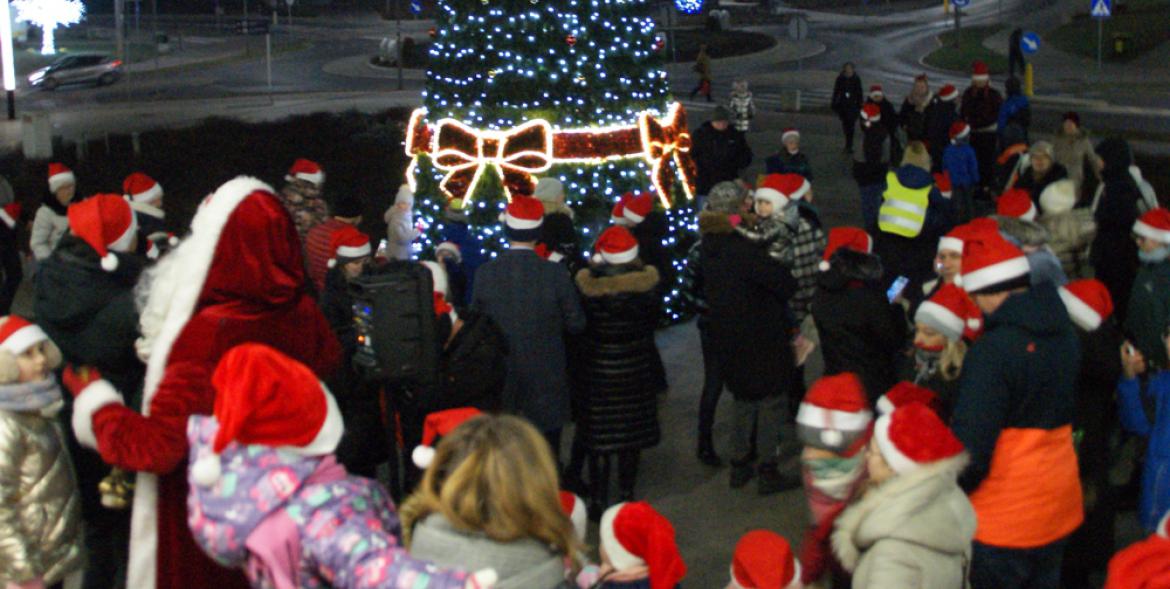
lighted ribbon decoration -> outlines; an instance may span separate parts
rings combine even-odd
[[[644,112],[639,116],[638,123],[642,144],[644,159],[651,168],[651,178],[665,208],[671,208],[670,190],[675,174],[682,182],[683,189],[688,200],[693,199],[694,195],[696,171],[690,153],[692,142],[687,126],[685,113],[677,103],[672,107],[665,120],[657,119],[648,112]],[[675,170],[670,169],[673,159]]]
[[[553,130],[546,120],[533,120],[506,131],[477,130],[453,119],[443,119],[436,124],[433,136],[433,160],[435,168],[446,173],[439,186],[450,202],[461,204],[472,195],[487,165],[492,164],[499,175],[509,201],[515,193],[532,195],[536,183],[533,175],[546,171],[553,164]]]

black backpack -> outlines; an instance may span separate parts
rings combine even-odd
[[[392,261],[369,270],[350,284],[358,342],[352,363],[367,380],[431,389],[438,381],[439,355],[441,345],[438,340],[434,309],[433,282],[430,271],[418,262]]]

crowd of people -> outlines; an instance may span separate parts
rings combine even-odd
[[[677,286],[697,315],[705,380],[697,417],[696,458],[709,469],[723,467],[713,428],[723,389],[733,397],[727,485],[767,495],[802,488],[810,517],[798,546],[768,529],[745,533],[729,564],[731,589],[813,587],[977,589],[1083,587],[1108,567],[1108,587],[1156,586],[1170,568],[1163,400],[1170,388],[1170,211],[1159,206],[1122,139],[1091,144],[1075,112],[1066,115],[1054,142],[1029,141],[1028,103],[1010,79],[1005,102],[978,63],[965,93],[919,77],[899,110],[876,84],[863,97],[857,73],[847,64],[833,93],[849,152],[858,120],[865,138],[854,168],[862,227],[826,227],[814,205],[813,167],[796,128],[785,128],[754,187],[741,179],[754,160],[743,133],[755,115],[745,84],[693,136],[699,200],[697,241],[679,265],[664,246],[667,220],[652,193],[628,193],[614,204],[610,223],[583,253],[563,183],[549,176],[508,202],[500,219],[509,248],[487,256],[474,241],[467,213],[455,202],[442,213],[441,239],[426,260],[415,260],[414,193],[404,184],[385,213],[386,235],[380,244],[362,231],[364,203],[350,195],[325,196],[325,171],[313,160],[295,160],[280,191],[253,177],[234,178],[205,198],[188,228],[171,233],[161,184],[139,171],[127,177],[120,193],[77,198],[75,174],[58,162],[47,166],[47,195],[34,215],[4,206],[5,295],[0,324],[0,579],[7,588],[80,587],[357,587],[673,589],[688,574],[670,521],[638,494],[640,455],[663,439],[658,410],[669,383],[654,337],[663,295]],[[355,321],[355,287],[388,271],[417,278],[438,374],[434,382],[377,382],[358,367],[359,348],[398,334],[363,332]],[[9,314],[15,227],[30,218],[35,321]],[[1150,538],[1114,556],[1113,528],[1127,493],[1116,472],[1142,470],[1137,513]],[[586,547],[590,522],[597,522],[597,553]],[[809,371],[814,353],[823,361],[823,374]]]

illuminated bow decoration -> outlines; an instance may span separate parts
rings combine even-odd
[[[509,201],[515,193],[531,195],[536,187],[533,175],[546,171],[553,164],[553,132],[550,124],[543,120],[533,120],[506,131],[477,130],[453,119],[443,119],[435,125],[432,151],[435,168],[446,173],[439,187],[450,201],[464,201],[472,195],[487,165],[492,164],[499,175]]]
[[[674,104],[665,119],[656,119],[646,111],[639,116],[638,124],[645,161],[651,166],[651,177],[664,206],[668,208],[671,206],[669,189],[673,186],[673,178],[676,174],[681,181],[687,199],[693,199],[694,193],[696,172],[690,153],[692,142],[688,131],[685,113],[678,103]],[[676,171],[672,171],[669,163],[673,160]]]

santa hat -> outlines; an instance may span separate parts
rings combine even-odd
[[[163,197],[164,193],[160,184],[150,177],[143,173],[139,172],[134,172],[125,178],[123,185],[123,193],[125,197],[133,202],[142,203],[147,203]]]
[[[946,250],[962,253],[964,241],[971,236],[990,231],[998,234],[998,225],[996,221],[989,217],[981,217],[962,225],[957,226],[940,239],[938,247],[939,252]],[[962,284],[960,280],[957,284]]]
[[[919,403],[928,407],[937,412],[940,399],[934,391],[908,381],[900,381],[878,399],[876,408],[879,415],[886,415],[901,407],[914,403]]]
[[[204,487],[211,487],[219,481],[222,473],[220,455],[228,444],[259,445],[277,448],[310,457],[332,454],[336,448],[344,431],[341,413],[333,396],[308,367],[270,347],[259,343],[245,343],[232,348],[220,360],[211,381],[215,391],[214,415],[219,425],[210,453],[200,457],[191,465],[191,480]]]
[[[831,267],[830,261],[836,251],[843,248],[867,254],[872,254],[873,242],[872,237],[864,230],[854,227],[837,227],[830,229],[822,260],[818,266],[821,271],[826,271]]]
[[[631,198],[624,203],[623,216],[634,225],[640,224],[653,209],[654,202],[653,197],[650,193],[643,192]]]
[[[639,247],[636,239],[627,228],[619,226],[610,226],[600,236],[595,247],[595,253],[591,260],[596,264],[603,263],[613,265],[626,264],[638,259]]]
[[[308,182],[318,187],[323,184],[325,177],[324,173],[320,165],[313,161],[303,158],[295,160],[292,166],[285,177],[286,181],[300,180]]]
[[[101,260],[101,266],[107,273],[118,269],[119,261],[114,252],[128,252],[137,233],[137,225],[135,217],[129,205],[121,196],[110,194],[99,194],[68,207],[67,214],[70,230],[75,236],[84,241],[97,253]]]
[[[613,207],[611,213],[611,223],[623,226],[630,226],[631,222],[626,218],[624,213],[626,204],[634,197],[633,193],[628,192],[623,194]]]
[[[892,470],[899,474],[908,474],[932,463],[956,457],[964,453],[964,447],[934,411],[920,403],[910,403],[878,418],[874,430],[874,436],[880,453]]]
[[[371,255],[372,251],[369,237],[352,225],[346,225],[334,231],[331,237],[331,249],[333,256],[326,265],[330,268]]]
[[[1077,199],[1076,185],[1074,181],[1066,178],[1051,183],[1042,191],[1039,200],[1041,210],[1044,214],[1061,213],[1070,211],[1075,207]]]
[[[48,339],[44,331],[38,326],[21,317],[13,315],[4,318],[3,322],[0,326],[0,350],[5,351],[17,356],[23,353],[32,346]]]
[[[448,435],[465,422],[481,414],[481,410],[471,407],[464,407],[435,412],[427,415],[425,419],[422,439],[420,445],[414,448],[411,454],[412,461],[419,469],[427,469],[432,463],[435,456],[435,443],[437,438]]]
[[[753,530],[743,535],[737,543],[732,559],[730,589],[799,589],[801,585],[801,566],[793,554],[790,544],[785,538],[774,532],[763,530]]]
[[[884,96],[884,92],[882,86],[879,84],[872,84],[869,89],[868,96],[875,99],[878,97]]]
[[[802,199],[811,191],[811,185],[804,176],[797,174],[767,174],[760,186],[755,190],[754,198],[765,200],[772,203],[774,207],[781,208],[787,205],[790,201]]]
[[[796,419],[798,436],[803,444],[842,454],[852,455],[867,441],[869,429],[873,415],[869,407],[864,387],[857,374],[846,372],[835,375],[823,377],[813,384],[800,404]]]
[[[781,138],[782,143],[788,140],[789,138],[800,139],[800,133],[798,129],[794,127],[788,127],[783,130]]]
[[[948,171],[942,171],[944,172],[934,174],[933,176],[936,187],[944,198],[951,198],[953,194],[953,185]]]
[[[949,138],[953,141],[961,140],[967,138],[970,133],[970,126],[965,121],[957,120],[951,126],[949,130]]]
[[[670,522],[646,502],[627,502],[613,505],[603,514],[600,525],[600,543],[615,571],[620,572],[643,566],[649,568],[650,589],[673,589],[686,575],[686,566],[677,548],[674,529]]]
[[[14,229],[20,217],[22,209],[22,205],[18,202],[12,202],[0,209],[0,222],[2,222],[10,229]]]
[[[461,249],[458,244],[450,241],[445,241],[436,246],[436,257],[439,252],[448,252],[453,256],[456,264],[462,263],[462,258]]]
[[[58,163],[50,163],[48,166],[48,187],[50,193],[55,193],[62,187],[67,185],[76,184],[76,179],[74,174],[69,168],[62,164]]]
[[[1069,283],[1057,289],[1073,323],[1088,332],[1094,331],[1099,327],[1103,320],[1111,315],[1113,311],[1113,303],[1110,293],[1103,283],[1095,279],[1081,279]]]
[[[1002,194],[998,199],[996,205],[996,213],[1001,216],[1018,218],[1027,221],[1034,221],[1036,217],[1037,212],[1029,192],[1023,189],[1011,189]]]
[[[535,241],[539,238],[541,226],[543,222],[544,211],[542,203],[538,200],[529,196],[518,195],[507,205],[503,218],[505,225],[505,232],[509,240],[520,242],[530,242]]]
[[[545,243],[538,243],[534,249],[535,253],[540,257],[550,262],[558,263],[564,260],[564,255],[560,252],[550,249]]]
[[[879,106],[873,103],[865,103],[861,110],[861,117],[864,121],[873,122],[878,122],[881,118],[881,110]]]
[[[1160,207],[1149,210],[1144,214],[1134,223],[1133,232],[1138,235],[1158,242],[1164,244],[1170,244],[1170,210]]]
[[[562,509],[565,514],[570,520],[573,526],[575,535],[580,542],[584,542],[586,538],[588,517],[585,502],[577,495],[569,491],[561,490],[559,496]]]
[[[1167,532],[1167,516],[1163,516],[1154,533],[1145,539],[1131,545],[1117,553],[1109,562],[1105,589],[1158,589],[1170,586],[1170,536]]]
[[[951,84],[946,84],[941,87],[938,93],[938,96],[941,101],[949,102],[955,100],[958,96],[957,88]]]
[[[432,278],[433,304],[435,316],[440,317],[447,314],[453,325],[459,318],[457,311],[447,300],[450,294],[448,276],[445,267],[440,263],[428,260],[420,263],[430,271]]]
[[[1030,266],[1022,251],[1010,243],[997,232],[988,232],[984,231],[965,240],[962,261],[962,281],[964,289],[969,293],[997,292],[1027,285]]]
[[[989,81],[989,70],[987,64],[978,60],[973,62],[972,67],[972,81]]]
[[[916,323],[922,323],[937,330],[951,342],[957,342],[961,339],[975,340],[983,326],[982,315],[979,309],[962,288],[952,284],[944,284],[935,294],[921,304],[916,311],[914,319]]]

